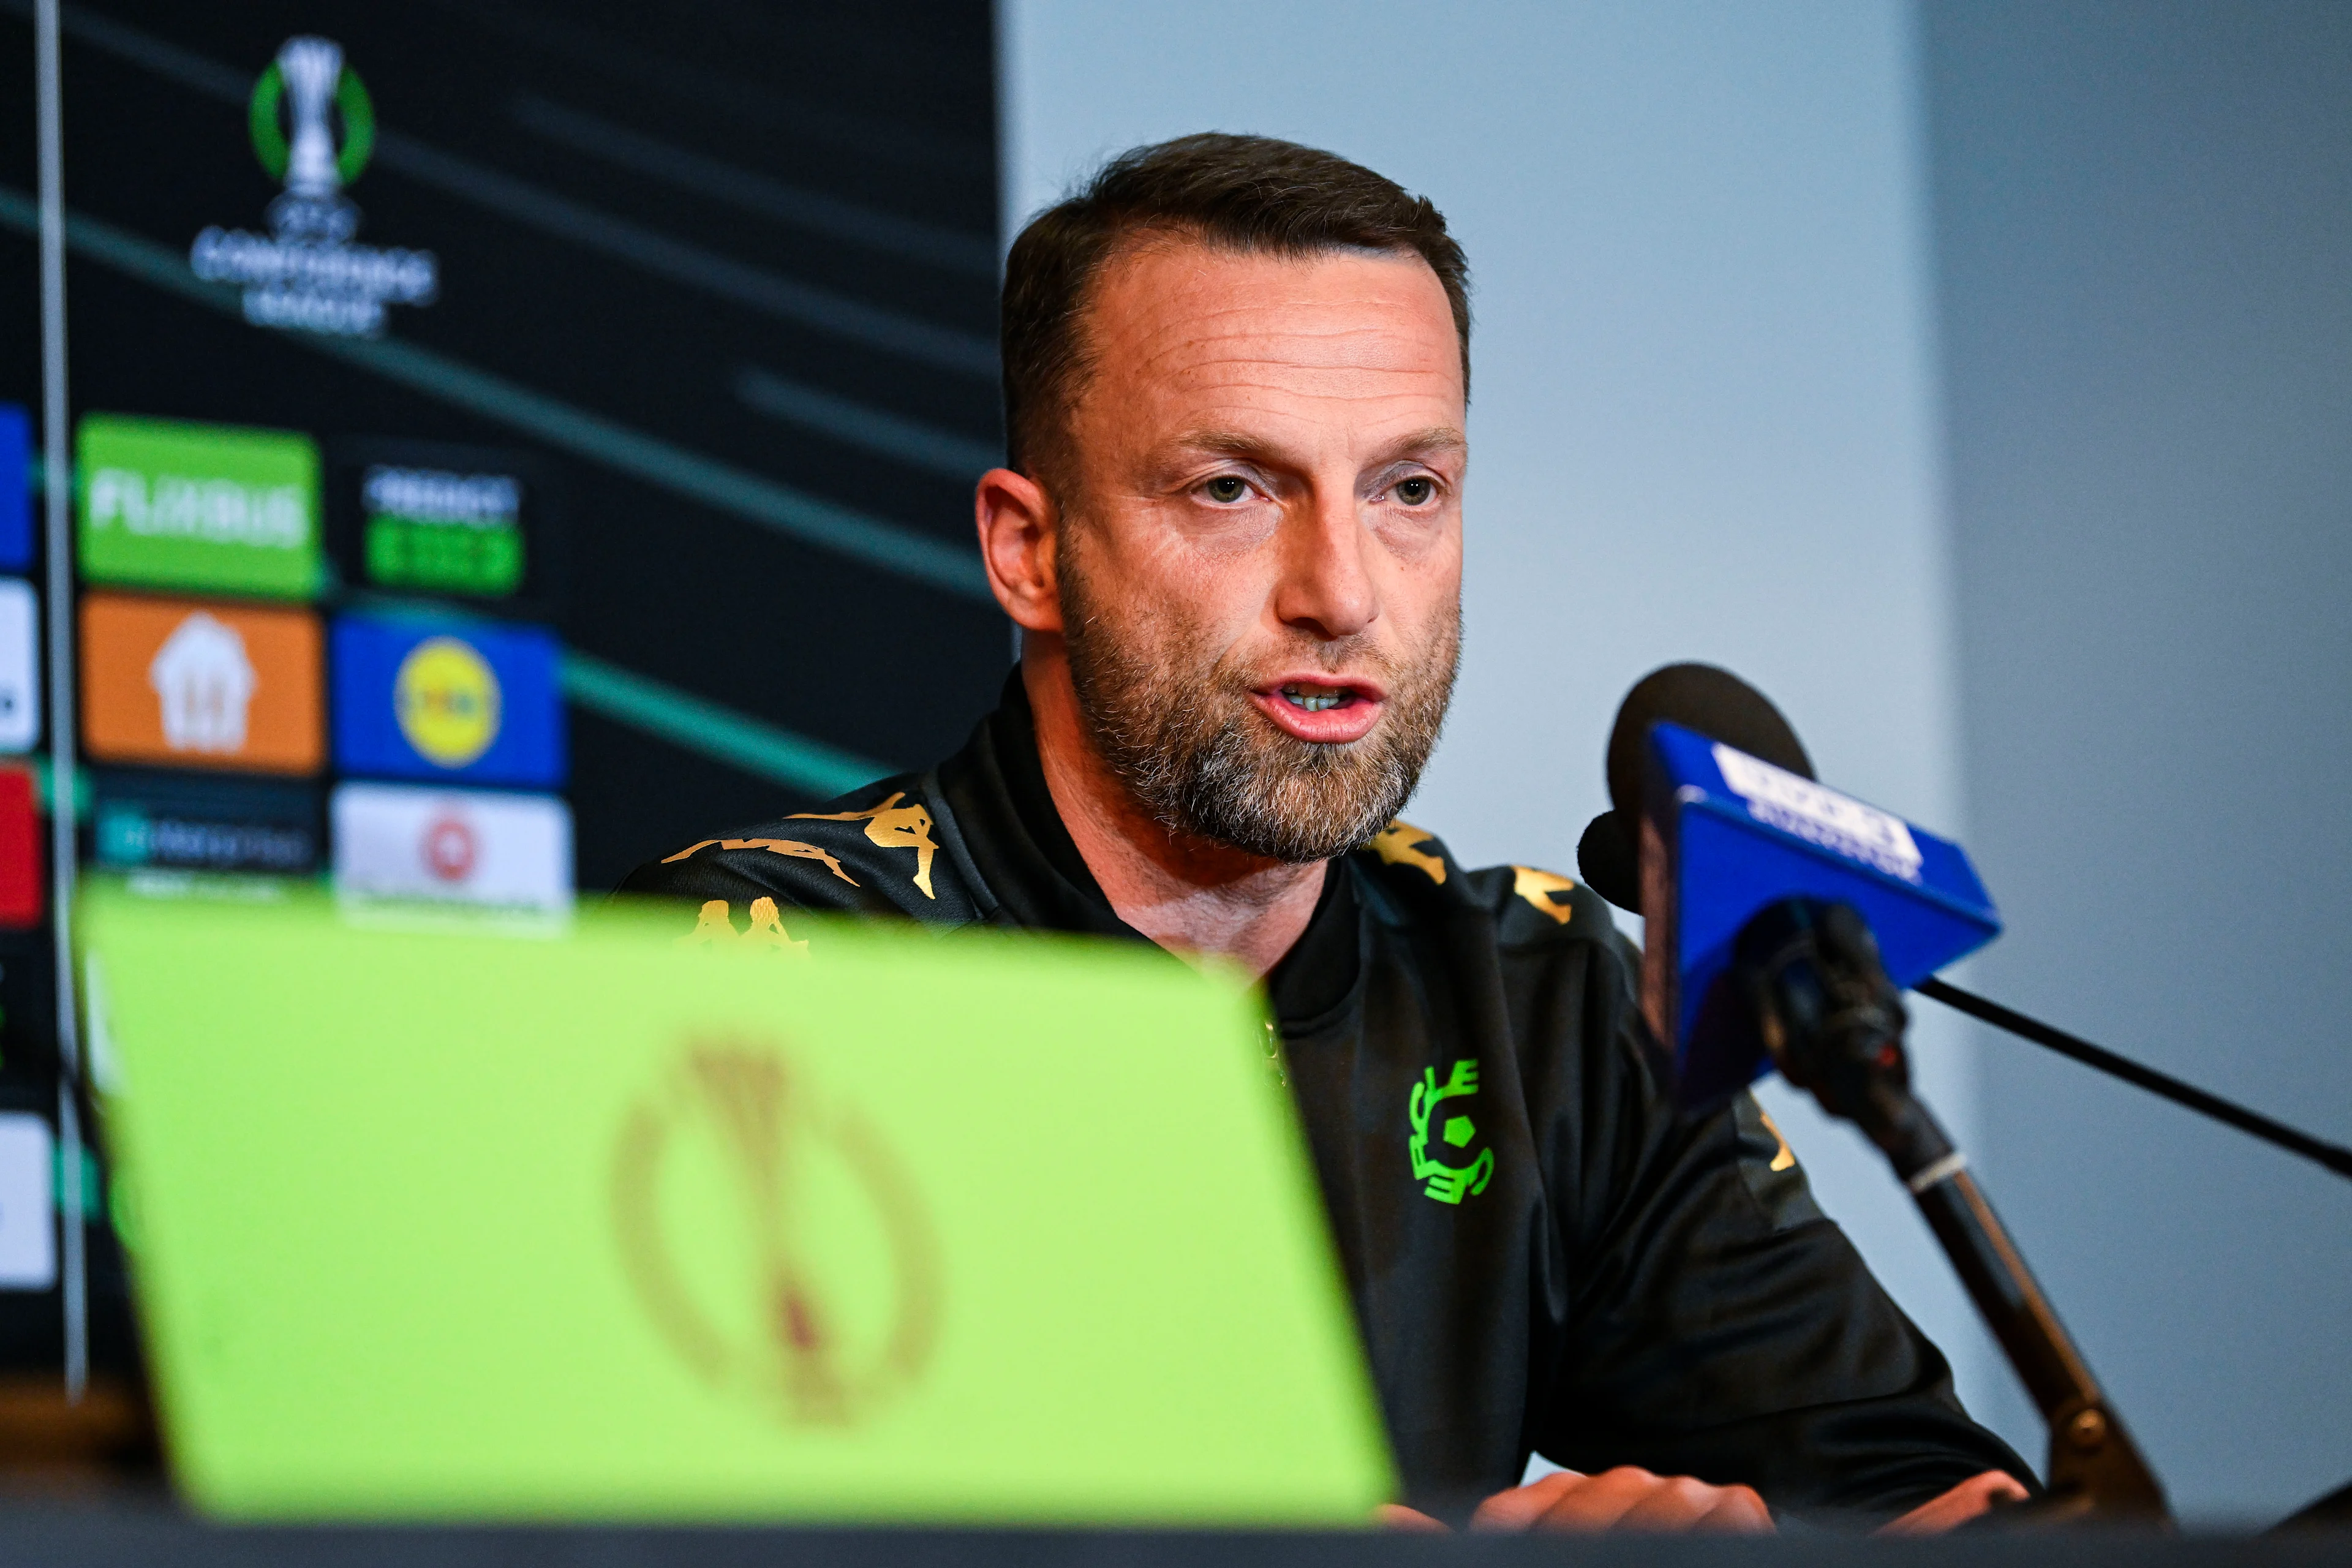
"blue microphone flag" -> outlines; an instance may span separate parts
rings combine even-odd
[[[1906,988],[1992,940],[2002,930],[1997,911],[1960,846],[1864,803],[1669,721],[1653,725],[1641,837],[1643,906],[1646,918],[1643,985],[1644,1012],[1657,1038],[1673,1055],[1678,1093],[1686,1103],[1702,1104],[1744,1086],[1763,1073],[1769,1062],[1747,999],[1736,994],[1729,970],[1734,940],[1754,915],[1782,899],[1805,896],[1850,904],[1869,922],[1891,980]]]

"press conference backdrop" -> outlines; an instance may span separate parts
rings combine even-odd
[[[0,49],[14,112],[0,126],[0,1360],[55,1365],[60,1352],[53,1137],[56,1060],[37,792],[46,784],[37,626],[62,615],[77,634],[84,860],[148,879],[328,878],[351,894],[551,910],[702,828],[795,809],[950,748],[994,694],[1007,642],[970,542],[969,481],[998,454],[993,329],[997,205],[992,16],[982,3],[844,9],[735,4],[373,4],[324,0],[199,7],[128,0],[65,5],[62,59],[76,592],[48,605],[37,523],[41,474],[32,6],[4,0]],[[101,1371],[128,1356],[114,1206],[91,1163],[95,1355]]]
[[[34,763],[48,742],[34,633],[54,607],[84,631],[85,857],[159,874],[332,875],[385,893],[544,903],[565,880],[595,889],[693,826],[794,805],[950,746],[994,688],[1004,638],[969,557],[967,479],[996,452],[991,310],[1001,211],[1017,220],[1102,152],[1208,124],[1303,136],[1364,158],[1438,197],[1469,241],[1482,287],[1468,658],[1459,710],[1415,814],[1471,858],[1566,864],[1600,794],[1599,743],[1624,684],[1666,658],[1711,657],[1754,676],[1791,710],[1832,779],[1968,841],[2013,926],[1984,973],[2021,1002],[2344,1137],[2340,981],[2326,942],[2352,859],[2326,805],[2342,772],[2341,550],[2342,181],[2352,69],[2334,7],[1529,5],[1229,7],[895,6],[257,4],[206,8],[99,0],[64,9],[73,426],[85,458],[80,602],[48,606],[32,524],[38,405],[31,116],[0,118],[0,753]],[[1979,1142],[1989,1179],[2188,1510],[2205,1518],[2272,1512],[2351,1471],[2340,1193],[2016,1046],[1943,1034],[1925,1052],[1938,1107]],[[53,1046],[36,775],[0,760],[0,1359],[57,1362],[56,1237],[37,1215],[55,1191]],[[1895,1290],[1953,1351],[1971,1401],[2029,1447],[2035,1431],[1900,1200],[1863,1151],[1783,1105],[1806,1163]],[[95,1224],[100,1362],[122,1359],[120,1269]],[[0,72],[32,94],[27,0],[0,0]],[[288,275],[281,239],[336,252],[327,270]]]

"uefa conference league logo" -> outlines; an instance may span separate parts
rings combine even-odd
[[[373,145],[373,103],[358,75],[345,65],[341,46],[323,37],[289,38],[253,89],[248,118],[252,146],[264,169],[286,186],[267,209],[270,235],[208,226],[194,239],[189,261],[198,278],[242,285],[244,315],[255,325],[299,329],[338,335],[379,337],[388,304],[427,305],[437,296],[437,260],[432,252],[352,244],[361,221],[360,209],[341,193],[362,173]],[[339,116],[343,135],[338,148],[332,121]]]

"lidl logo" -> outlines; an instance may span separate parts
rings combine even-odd
[[[83,743],[95,760],[181,767],[220,768],[298,774],[317,772],[323,759],[320,631],[309,611],[91,593],[80,604]]]
[[[322,584],[319,455],[309,437],[294,433],[95,414],[84,417],[79,430],[79,557],[82,576],[91,582],[299,599],[314,597]]]
[[[460,781],[534,787],[558,787],[565,775],[565,740],[558,674],[560,646],[551,635],[534,627],[479,625],[420,624],[366,615],[340,616],[334,627],[335,746],[339,769],[346,773],[387,778]]]
[[[430,637],[412,649],[401,662],[394,679],[394,708],[401,731],[417,752],[440,768],[461,769],[478,760],[497,738],[500,725],[501,693],[496,672],[472,645],[456,637]]]

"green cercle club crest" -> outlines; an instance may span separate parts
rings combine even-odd
[[[263,169],[274,180],[284,180],[289,165],[290,144],[280,117],[287,88],[280,65],[274,59],[257,82],[248,107],[248,130],[253,148]],[[346,186],[358,179],[372,153],[375,130],[373,102],[358,73],[346,66],[340,72],[332,100],[343,122],[343,139],[335,162],[340,181]]]
[[[1493,1148],[1482,1149],[1467,1164],[1456,1165],[1430,1155],[1432,1122],[1437,1121],[1437,1140],[1454,1150],[1466,1150],[1478,1135],[1474,1121],[1468,1114],[1451,1114],[1439,1121],[1434,1114],[1441,1100],[1475,1096],[1478,1089],[1478,1068],[1475,1058],[1454,1061],[1447,1080],[1440,1084],[1435,1068],[1427,1068],[1410,1091],[1408,1112],[1412,1130],[1408,1143],[1413,1180],[1425,1184],[1422,1191],[1426,1197],[1448,1205],[1460,1205],[1466,1197],[1485,1191],[1496,1166]]]

